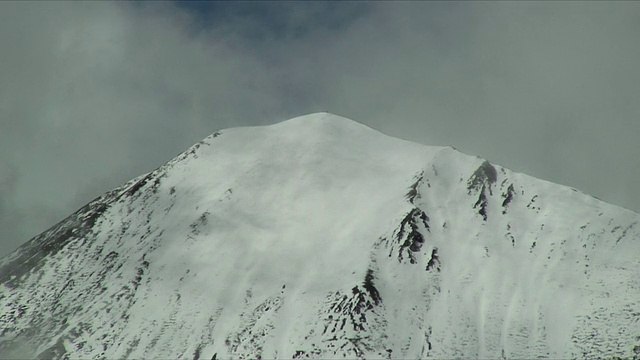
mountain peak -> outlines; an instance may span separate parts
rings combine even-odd
[[[286,131],[306,137],[312,136],[333,137],[353,137],[362,136],[366,134],[370,136],[378,136],[382,135],[380,132],[353,120],[337,115],[326,112],[318,112],[297,117],[271,125],[274,131],[282,132]]]
[[[359,123],[351,119],[327,112],[315,112],[317,113],[312,113],[295,117],[281,122],[279,124],[287,123],[291,124],[304,122],[308,124],[320,124],[324,125],[331,124],[340,124],[344,125],[353,123],[358,124]]]
[[[640,351],[639,261],[640,215],[601,202],[566,187],[542,181],[446,148],[425,146],[389,137],[354,121],[328,113],[314,113],[267,126],[227,129],[215,133],[159,168],[104,194],[0,261],[0,356],[30,358],[332,358],[571,357],[632,357]]]

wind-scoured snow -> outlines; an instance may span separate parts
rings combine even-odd
[[[532,178],[446,147],[430,147],[393,138],[350,120],[324,112],[295,118],[272,126],[227,129],[213,134],[163,166],[103,195],[0,261],[0,357],[89,358],[535,358],[640,358],[640,215],[600,201],[571,188]]]

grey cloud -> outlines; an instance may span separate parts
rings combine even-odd
[[[0,27],[3,34],[10,34],[1,42],[3,60],[0,69],[0,82],[4,85],[0,97],[1,124],[0,139],[1,160],[21,175],[14,187],[2,186],[2,199],[11,198],[0,214],[1,219],[13,219],[18,216],[25,221],[6,221],[1,228],[2,254],[53,224],[50,211],[58,221],[97,195],[163,163],[199,139],[220,128],[242,124],[254,124],[279,112],[277,100],[266,94],[273,92],[268,75],[254,59],[215,35],[194,37],[187,34],[188,14],[176,15],[173,8],[164,6],[136,9],[127,4],[113,3],[2,3]],[[48,219],[46,224],[34,219]]]
[[[640,4],[631,2],[435,2],[311,3],[225,4],[212,13],[164,2],[140,3],[9,2],[0,4],[0,32],[6,35],[0,43],[0,179],[6,179],[0,187],[0,256],[103,192],[160,165],[196,141],[221,128],[271,123],[309,112],[325,110],[355,119],[391,135],[431,145],[452,145],[518,171],[578,188],[613,203],[640,211],[640,194],[635,189],[635,181],[640,175],[639,114],[640,77],[636,63],[640,55]]]
[[[431,144],[453,144],[467,152],[480,155],[519,171],[579,188],[608,201],[636,210],[640,208],[640,197],[630,184],[640,175],[640,163],[636,155],[640,147],[634,139],[640,134],[639,105],[633,99],[639,92],[639,76],[633,64],[639,55],[640,45],[635,39],[640,32],[639,19],[640,8],[637,3],[487,3],[483,2],[433,6],[429,3],[396,4],[384,2],[373,15],[356,24],[338,40],[322,48],[329,56],[327,68],[338,69],[340,76],[322,76],[327,83],[332,82],[335,92],[324,91],[318,98],[335,95],[324,102],[338,105],[342,112],[356,119],[367,119],[375,127],[393,135]]]

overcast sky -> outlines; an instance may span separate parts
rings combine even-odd
[[[476,155],[519,172],[577,188],[604,200],[639,212],[640,208],[640,49],[640,2],[318,2],[248,3],[94,2],[2,2],[0,9],[0,257],[57,222],[97,196],[142,173],[150,171],[216,130],[238,126],[271,124],[303,114],[325,110],[361,122],[390,135],[430,145],[452,145],[466,153]]]

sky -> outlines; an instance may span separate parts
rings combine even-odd
[[[574,187],[603,200],[639,212],[640,193],[636,188],[640,173],[640,2],[311,2],[4,2],[0,3],[0,242],[0,257],[56,223],[97,196],[163,164],[199,140],[220,129],[276,123],[298,115],[326,111],[356,120],[386,134],[429,145],[452,145],[458,150],[542,179]]]

